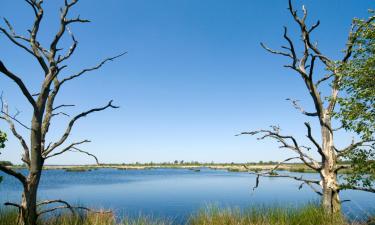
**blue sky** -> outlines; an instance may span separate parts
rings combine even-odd
[[[317,122],[305,117],[295,110],[285,99],[289,97],[299,99],[306,109],[311,109],[311,101],[300,78],[294,73],[282,67],[288,60],[281,57],[268,54],[258,45],[262,41],[275,48],[283,44],[282,34],[284,25],[289,27],[294,40],[298,41],[297,28],[288,11],[286,0],[239,0],[235,1],[221,0],[136,0],[117,0],[97,1],[81,0],[71,14],[92,20],[91,24],[77,25],[70,27],[79,41],[78,48],[63,76],[94,64],[105,57],[128,51],[124,57],[65,86],[60,93],[57,103],[74,104],[78,106],[66,112],[72,115],[96,106],[103,105],[112,98],[120,109],[93,114],[78,122],[69,141],[77,141],[88,138],[93,141],[82,148],[96,154],[102,162],[111,163],[185,160],[232,162],[279,160],[291,155],[271,141],[258,141],[253,137],[248,136],[234,137],[238,132],[264,128],[274,124],[280,125],[285,133],[293,134],[305,144],[305,132],[304,121]],[[309,24],[320,19],[321,25],[313,35],[323,52],[333,58],[340,58],[353,17],[366,17],[368,8],[375,7],[372,0],[329,0],[294,1],[295,8],[300,9],[304,3],[309,11]],[[11,70],[20,75],[31,90],[37,92],[43,75],[34,60],[0,36],[0,58]],[[10,20],[17,32],[26,35],[26,31],[32,24],[32,12],[22,0],[2,0],[0,15]],[[10,109],[23,111],[19,118],[26,123],[30,120],[30,107],[15,85],[0,75],[0,88],[9,103]],[[40,33],[41,43],[48,44],[57,28],[58,9],[63,0],[45,0],[46,15]],[[0,159],[20,163],[21,148],[11,135],[7,147],[3,150]],[[93,163],[93,160],[77,153],[70,153],[51,160],[46,164],[68,164]],[[48,139],[53,141],[60,136],[69,118],[61,117],[55,120]],[[350,135],[340,134],[336,139],[340,146],[350,141]],[[0,129],[8,132],[6,123],[0,122]],[[28,132],[19,127],[20,132],[28,138]],[[69,47],[69,39],[65,38],[63,47]],[[325,73],[321,68],[316,76],[320,76]],[[315,124],[315,134],[320,137]]]

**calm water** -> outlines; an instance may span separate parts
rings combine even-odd
[[[236,173],[219,170],[203,169],[199,172],[183,169],[122,170],[110,169],[101,169],[88,172],[66,172],[62,170],[49,170],[44,172],[41,182],[39,195],[39,199],[63,199],[70,202],[95,208],[112,208],[118,216],[135,216],[141,214],[173,218],[177,221],[183,220],[193,212],[210,204],[215,204],[223,207],[228,206],[244,208],[254,205],[287,205],[294,206],[304,204],[311,201],[318,201],[318,196],[307,187],[298,190],[299,183],[286,178],[262,178],[258,189],[252,191],[255,181],[254,175],[243,173]],[[348,199],[352,201],[344,203],[343,207],[346,214],[351,218],[362,217],[375,212],[375,194],[366,193],[355,191],[344,191],[341,196],[342,200]],[[15,179],[6,176],[0,187],[0,203],[7,201],[20,201],[21,186]],[[299,174],[305,177],[315,178],[318,174]]]

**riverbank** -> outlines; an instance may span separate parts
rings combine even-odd
[[[285,208],[277,207],[269,208],[261,207],[251,208],[244,210],[240,210],[236,208],[225,208],[209,207],[192,214],[188,220],[184,222],[177,222],[167,218],[154,218],[151,216],[140,216],[136,218],[123,218],[120,223],[113,214],[103,213],[104,214],[93,213],[76,215],[72,215],[67,213],[63,214],[57,214],[44,220],[40,221],[39,225],[173,225],[177,224],[194,225],[220,225],[224,224],[229,225],[314,225],[366,225],[375,224],[369,219],[366,221],[348,221],[340,215],[331,216],[325,213],[323,209],[315,205],[307,205],[300,208]],[[0,225],[5,225],[16,224],[17,218],[17,211],[7,211],[3,209],[0,212]]]

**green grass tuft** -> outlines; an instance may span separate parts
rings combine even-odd
[[[368,223],[362,222],[348,222],[343,216],[339,215],[332,216],[325,213],[323,209],[315,204],[310,204],[303,207],[253,207],[242,210],[238,208],[222,208],[214,206],[210,206],[191,215],[185,225],[365,225],[374,224],[375,220],[369,220]],[[38,225],[171,225],[176,223],[169,219],[160,219],[149,216],[140,215],[136,218],[124,218],[121,222],[117,221],[113,214],[97,214],[91,213],[80,215],[74,215],[67,213],[51,215],[39,221]],[[10,225],[17,224],[17,211],[0,209],[0,225]]]

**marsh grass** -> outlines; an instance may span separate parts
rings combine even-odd
[[[235,208],[221,208],[214,206],[210,206],[205,209],[200,210],[199,212],[191,216],[188,222],[189,225],[347,225],[362,224],[357,222],[349,223],[342,215],[331,216],[325,213],[323,209],[313,204],[299,208],[291,207],[255,207],[242,210]]]
[[[254,207],[242,210],[238,208],[221,208],[213,205],[200,210],[196,213],[192,214],[187,220],[186,225],[358,225],[373,224],[375,223],[353,222],[348,222],[342,215],[331,216],[325,213],[323,209],[314,204],[310,204],[303,207]],[[41,220],[38,225],[162,225],[183,224],[174,222],[170,219],[156,218],[149,216],[140,215],[136,218],[132,217],[125,218],[121,221],[117,221],[113,214],[96,214],[92,213],[77,215],[73,215],[66,213],[50,216]],[[0,209],[0,225],[15,225],[17,221],[17,212],[8,210]]]

